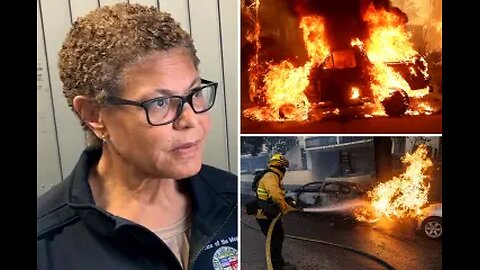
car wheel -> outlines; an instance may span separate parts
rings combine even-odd
[[[296,207],[298,207],[305,208],[309,206],[310,205],[308,205],[302,201],[297,199],[296,203]]]
[[[438,239],[442,237],[443,232],[442,219],[438,217],[430,217],[425,220],[422,225],[422,231],[424,234],[426,236],[433,239]]]
[[[404,114],[407,110],[409,106],[409,98],[406,92],[402,89],[392,89],[392,92],[389,97],[385,98],[382,102],[382,104],[384,107],[386,114],[390,116],[400,116]]]
[[[296,202],[294,198],[290,197],[286,197],[285,200],[287,203],[288,204],[293,207],[296,207]]]

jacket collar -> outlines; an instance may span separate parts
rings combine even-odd
[[[102,150],[101,148],[88,148],[83,151],[77,163],[69,177],[72,178],[71,186],[70,186],[68,198],[68,203],[72,205],[85,206],[94,206],[95,202],[93,196],[88,180],[90,171],[93,166],[97,164],[101,156]]]
[[[284,173],[283,173],[278,169],[272,166],[268,166],[268,170],[269,169],[279,176],[279,180],[281,181],[283,179],[284,175]]]
[[[186,179],[178,180],[184,181],[185,185],[190,191],[193,217],[193,226],[200,234],[209,236],[214,234],[215,230],[222,225],[225,217],[236,206],[236,201],[231,201],[226,198],[225,193],[231,192],[231,189],[218,184],[223,179],[216,179],[215,169],[203,164],[198,174]],[[111,234],[126,226],[139,226],[125,219],[115,216],[96,206],[88,180],[90,169],[99,161],[102,152],[102,148],[87,148],[81,155],[69,178],[71,178],[67,202],[82,218],[92,228],[102,234]]]

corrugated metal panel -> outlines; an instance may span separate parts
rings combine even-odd
[[[99,6],[99,0],[70,0],[70,5],[72,16],[72,21],[74,21],[79,17],[85,16],[86,15],[91,11]]]
[[[175,19],[175,20],[179,22],[182,28],[188,32],[191,33],[190,21],[189,4],[187,0],[160,0],[159,2],[160,10],[170,13]],[[197,1],[201,3],[204,1]]]
[[[81,128],[78,120],[72,111],[68,106],[62,91],[62,85],[59,78],[58,71],[58,54],[66,34],[71,25],[71,19],[70,5],[69,1],[59,0],[50,0],[46,1],[39,1],[42,14],[47,58],[50,77],[51,87],[57,132],[62,175],[63,178],[68,175],[77,161],[80,153],[85,147],[85,142],[84,133]]]
[[[126,3],[129,1],[125,0],[100,0],[100,4],[101,6],[112,5],[118,3]]]
[[[134,3],[142,4],[148,6],[153,6],[158,8],[158,1],[156,0],[129,0],[129,3],[133,4]]]
[[[42,14],[40,13],[39,2],[37,0],[37,195],[41,195],[53,185],[60,182],[62,178],[60,167],[59,155],[54,115],[52,101],[52,97],[45,46],[45,42],[42,21]]]
[[[209,164],[223,169],[228,170],[228,157],[226,144],[219,145],[218,138],[226,138],[227,134],[226,125],[225,98],[224,77],[223,79],[221,46],[219,18],[218,9],[216,0],[206,0],[202,1],[190,1],[190,14],[192,31],[192,35],[201,61],[200,66],[201,76],[211,80],[219,82],[219,86],[215,105],[210,112],[212,123],[212,131],[207,140],[207,148],[205,154],[205,161]]]
[[[224,79],[225,93],[226,119],[228,139],[229,158],[230,170],[236,174],[238,170],[238,165],[237,161],[239,156],[238,147],[238,135],[239,131],[238,127],[239,101],[239,65],[240,61],[239,36],[239,23],[240,1],[222,1],[218,0],[220,13],[221,33]]]

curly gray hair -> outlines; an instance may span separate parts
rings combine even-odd
[[[78,95],[91,97],[103,104],[106,94],[118,94],[122,88],[122,72],[126,67],[138,63],[146,56],[157,51],[164,51],[174,48],[182,47],[187,49],[191,54],[195,67],[198,67],[199,62],[191,35],[183,30],[178,23],[168,13],[162,12],[153,7],[147,7],[137,4],[127,4],[123,3],[110,6],[105,6],[92,11],[84,17],[77,19],[68,33],[59,53],[59,68],[60,78],[63,84],[63,91],[69,106],[73,109],[73,98]],[[81,121],[83,129],[87,131],[89,144],[99,144],[100,140],[86,127],[85,123]]]

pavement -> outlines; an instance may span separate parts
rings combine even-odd
[[[414,221],[392,224],[379,224],[375,226],[359,223],[332,221],[329,217],[316,213],[291,213],[283,218],[285,233],[289,235],[299,236],[333,243],[346,246],[375,256],[386,262],[398,270],[414,270],[419,269],[438,270],[442,269],[442,241],[428,239],[416,231]],[[337,247],[285,238],[283,249],[284,258],[298,269],[327,269],[331,270],[344,269],[386,269],[385,267],[370,259],[347,250]],[[248,270],[266,269],[265,260],[265,238],[262,233],[250,227],[258,228],[254,217],[242,214],[241,237],[241,269]],[[242,195],[242,204],[251,197]]]
[[[414,133],[435,134],[442,133],[442,114],[436,114],[434,115],[404,116],[402,117],[386,117],[349,119],[349,118],[324,121],[288,122],[269,122],[267,121],[261,122],[248,119],[242,116],[241,123],[241,128],[242,134],[257,134],[278,133],[295,134],[318,133],[361,133],[370,134],[387,133],[391,134],[404,133]]]

